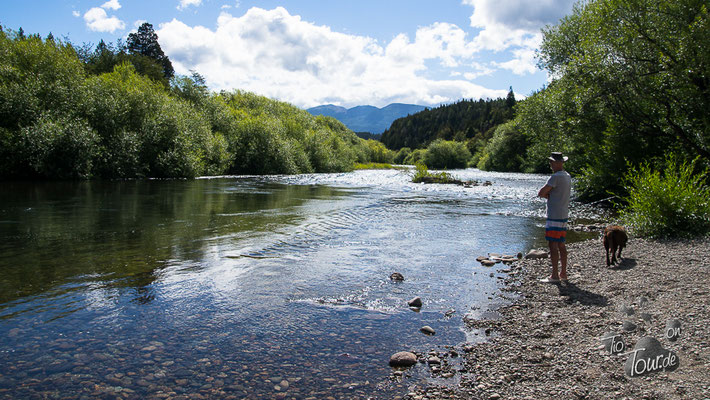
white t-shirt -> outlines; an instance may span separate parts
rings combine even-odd
[[[550,191],[547,203],[547,218],[564,220],[568,219],[569,213],[569,205],[571,186],[571,176],[566,171],[562,170],[554,173],[548,180],[546,184],[554,188]]]

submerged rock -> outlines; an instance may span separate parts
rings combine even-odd
[[[435,334],[435,330],[429,326],[427,325],[428,326],[424,326],[419,330],[422,332],[429,335],[433,335]]]
[[[390,275],[390,279],[394,281],[403,281],[405,280],[404,276],[400,273],[399,272],[395,272]]]
[[[419,297],[415,297],[415,298],[409,301],[408,304],[410,307],[421,308],[423,304],[422,301],[423,300]]]

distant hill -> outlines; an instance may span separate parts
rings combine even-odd
[[[376,135],[381,133],[388,129],[394,120],[425,110],[426,107],[417,105],[394,103],[383,108],[379,108],[372,106],[358,106],[348,109],[338,106],[332,105],[321,105],[306,110],[313,115],[319,115],[330,116],[335,118],[344,124],[351,130],[357,132],[368,132]]]

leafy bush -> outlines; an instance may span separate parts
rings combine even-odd
[[[483,150],[483,154],[477,163],[477,167],[482,170],[511,172],[514,171],[520,171],[524,161],[524,157],[527,146],[526,137],[517,130],[513,122],[509,122],[498,126],[495,131],[493,136]]]
[[[394,152],[386,148],[384,144],[380,142],[375,140],[370,139],[365,141],[369,151],[369,160],[376,163],[382,163],[391,164],[394,159]]]
[[[96,153],[98,138],[96,134],[86,122],[61,116],[57,117],[44,115],[31,126],[23,128],[20,133],[20,149],[23,159],[27,164],[32,175],[42,178],[59,179],[86,178],[91,176],[93,161],[92,159]]]
[[[393,162],[396,164],[404,164],[407,157],[411,154],[412,150],[408,147],[403,147],[398,151],[394,157]]]
[[[44,41],[37,36],[23,37],[0,30],[0,126],[13,130],[33,124],[46,111],[50,111],[54,114],[71,114],[81,96],[80,87],[84,77],[84,70],[71,46],[50,40]]]
[[[654,170],[647,162],[636,168],[631,168],[624,178],[624,186],[628,193],[625,199],[629,204],[621,212],[622,219],[633,227],[635,232],[641,236],[660,237],[689,237],[707,234],[710,230],[710,190],[706,184],[708,172],[695,173],[697,162],[679,162],[677,156],[667,156],[664,173]]]
[[[469,159],[471,158],[471,154],[464,143],[452,141],[436,140],[428,147],[424,155],[423,160],[427,167],[437,169],[442,169],[465,168]]]
[[[407,165],[416,165],[418,162],[422,162],[426,151],[425,149],[415,149],[405,158],[403,163]]]

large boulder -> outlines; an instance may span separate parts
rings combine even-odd
[[[403,351],[395,354],[391,356],[389,362],[390,366],[397,367],[408,367],[417,364],[417,357],[414,353]]]

